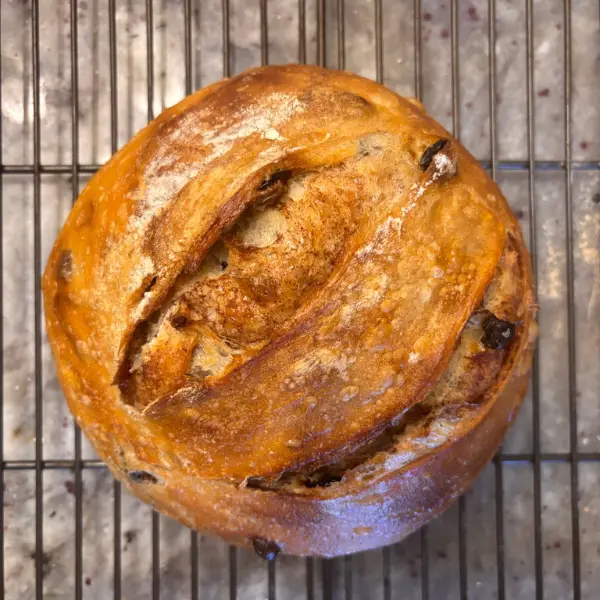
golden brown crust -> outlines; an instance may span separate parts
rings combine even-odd
[[[347,73],[294,65],[256,69],[201,90],[160,115],[111,159],[82,192],[50,255],[43,283],[48,334],[71,411],[112,471],[142,497],[187,524],[244,544],[256,536],[274,540],[288,553],[332,555],[372,547],[401,538],[442,509],[466,487],[495,450],[524,392],[531,351],[533,293],[527,253],[518,227],[500,193],[472,157],[419,107],[374,83]],[[484,347],[486,314],[511,323],[511,343],[506,348]],[[127,472],[151,473],[130,480]]]

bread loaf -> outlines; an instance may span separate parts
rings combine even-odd
[[[255,549],[268,559],[279,553],[330,556],[372,548],[399,540],[451,505],[495,453],[524,396],[535,334],[534,299],[529,257],[518,225],[500,192],[473,157],[415,102],[355,75],[306,65],[258,68],[199,90],[156,118],[117,153],[87,184],[55,242],[43,279],[47,331],[62,387],[78,424],[112,471],[135,495],[188,526]]]

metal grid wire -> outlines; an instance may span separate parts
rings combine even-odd
[[[566,235],[566,309],[568,377],[568,452],[542,452],[541,434],[540,365],[536,356],[531,383],[532,421],[532,452],[500,452],[494,460],[495,506],[495,560],[496,582],[494,596],[500,599],[511,597],[507,590],[505,538],[506,500],[504,481],[508,470],[524,465],[532,466],[533,505],[534,587],[529,598],[557,597],[545,589],[542,508],[542,471],[544,464],[568,464],[569,486],[571,597],[576,600],[582,597],[579,485],[579,465],[591,463],[600,470],[600,451],[583,452],[578,445],[573,188],[573,172],[600,172],[597,160],[573,160],[572,55],[572,8],[570,0],[564,0],[562,17],[564,154],[561,160],[535,160],[534,43],[534,1],[525,0],[526,118],[526,160],[501,160],[498,155],[496,40],[496,3],[502,0],[487,0],[487,35],[489,126],[489,157],[481,161],[494,179],[502,172],[526,172],[529,239],[536,283],[538,279],[536,180],[540,173],[553,172],[562,178]],[[35,452],[34,459],[4,459],[4,438],[0,442],[3,485],[10,471],[34,472],[35,512],[33,598],[44,598],[45,557],[44,538],[44,480],[54,471],[73,472],[74,514],[74,547],[71,598],[93,597],[87,586],[84,569],[83,473],[106,468],[100,460],[83,458],[81,432],[75,427],[72,459],[51,459],[45,457],[43,431],[44,414],[42,345],[43,337],[40,279],[42,268],[42,180],[44,175],[71,176],[72,201],[78,196],[80,178],[97,171],[99,164],[80,164],[78,25],[78,1],[69,1],[70,63],[71,165],[42,162],[40,94],[40,17],[38,0],[26,2],[30,21],[30,48],[33,160],[0,165],[0,196],[8,176],[22,176],[33,179],[34,352]],[[294,568],[304,569],[304,598],[359,598],[355,585],[353,556],[335,560],[297,559]],[[346,48],[354,41],[345,32],[344,0],[328,3],[316,0],[316,63],[332,67],[346,68]],[[449,1],[451,66],[451,130],[460,139],[461,128],[459,11],[463,9],[456,0]],[[108,0],[108,56],[110,75],[110,145],[113,153],[118,149],[118,73],[116,12],[118,0]],[[468,540],[470,524],[467,499],[460,498],[457,509],[458,595],[461,599],[478,596],[469,582]],[[122,598],[123,550],[122,496],[119,482],[113,482],[112,517],[113,554],[112,563],[112,597]],[[153,0],[145,0],[146,49],[147,119],[154,118],[155,70],[155,29]],[[196,1],[183,0],[179,7],[183,10],[185,93],[190,94],[194,88],[192,15]],[[423,63],[422,42],[424,13],[419,0],[413,3],[414,95],[421,98],[423,90]],[[161,594],[161,518],[152,512],[150,528],[151,548],[151,597],[156,600]],[[430,587],[429,527],[423,527],[413,539],[420,545],[418,567],[420,598],[433,598]],[[380,585],[372,597],[400,597],[391,576],[398,565],[394,548],[384,548],[381,553]],[[198,569],[204,558],[199,551],[199,533],[189,533],[189,598],[196,599],[205,597]],[[374,0],[375,70],[376,80],[385,83],[383,29],[385,18],[383,0]],[[221,0],[223,77],[233,73],[229,1]],[[219,587],[228,590],[219,597],[238,598],[238,550],[231,546],[227,553],[228,575]],[[307,2],[297,1],[298,38],[297,61],[307,62]],[[259,0],[256,10],[260,11],[260,63],[269,64],[268,1]],[[278,562],[259,567],[267,570],[265,591],[269,600],[284,595],[285,581],[279,580]],[[334,12],[337,60],[331,60],[326,48],[332,36],[325,19]],[[5,579],[5,547],[2,543],[0,595],[9,597],[9,581]],[[11,526],[1,511],[2,532]],[[0,436],[6,429],[1,422]]]

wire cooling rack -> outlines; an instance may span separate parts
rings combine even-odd
[[[529,0],[304,1],[148,0],[3,0],[0,10],[1,79],[2,309],[2,518],[1,595],[7,598],[282,598],[444,598],[597,598],[600,590],[600,401],[600,141],[599,7],[595,0],[533,2]],[[253,65],[298,61],[354,70],[406,94],[421,97],[428,109],[472,150],[502,187],[527,235],[539,294],[541,335],[528,398],[504,446],[470,492],[450,511],[399,545],[335,560],[283,557],[267,565],[249,552],[186,530],[123,493],[72,422],[57,383],[44,332],[39,279],[51,243],[83,184],[145,121],[193,90]]]

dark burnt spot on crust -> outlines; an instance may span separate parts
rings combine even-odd
[[[245,483],[245,487],[252,489],[262,489],[264,482],[264,478],[262,477],[258,477],[250,476],[246,478]]]
[[[245,479],[244,486],[250,489],[254,489],[266,491],[277,489],[288,484],[295,486],[301,486],[309,489],[320,488],[326,488],[342,481],[345,472],[345,468],[340,468],[335,465],[330,465],[309,473],[293,472],[288,472],[284,474],[276,480],[268,480],[263,477],[250,476]]]
[[[431,164],[435,155],[439,153],[448,143],[449,140],[445,139],[441,139],[436,142],[430,145],[424,152],[419,162],[419,166],[422,171],[427,171]]]
[[[174,315],[171,319],[171,324],[175,329],[180,330],[182,329],[188,324],[189,320],[186,316],[180,313]]]
[[[157,276],[154,276],[145,288],[144,293],[148,293],[153,289],[157,282],[158,278]]]
[[[261,537],[255,537],[251,539],[253,548],[257,555],[264,560],[271,561],[276,559],[281,550],[278,544],[274,542]]]
[[[257,186],[253,206],[258,207],[262,207],[275,204],[281,198],[285,191],[288,182],[293,174],[291,170],[279,170],[269,175]],[[223,269],[227,268],[227,263]],[[249,207],[250,211],[253,208]]]
[[[135,483],[150,484],[155,484],[159,481],[157,477],[147,471],[143,470],[136,470],[128,472],[128,476],[131,481]]]
[[[292,175],[292,172],[288,170],[280,170],[282,171],[277,171],[265,179],[259,184],[258,189],[259,191],[263,191],[273,186],[279,182],[285,183],[289,180]]]
[[[58,262],[57,271],[57,278],[64,281],[68,282],[71,280],[73,273],[73,265],[72,250],[66,249],[61,251],[60,257]]]
[[[494,350],[508,347],[515,336],[515,325],[507,321],[498,318],[494,315],[490,313],[484,320],[482,324],[483,331],[482,342],[486,347]]]
[[[342,481],[343,477],[343,473],[338,473],[336,474],[331,474],[322,476],[318,478],[312,477],[308,477],[304,483],[305,487],[309,488],[324,487],[328,487],[334,484]]]
[[[441,139],[429,146],[423,153],[419,162],[420,169],[426,173],[432,181],[446,181],[455,176],[458,171],[458,166],[456,150],[453,143],[447,139]]]

